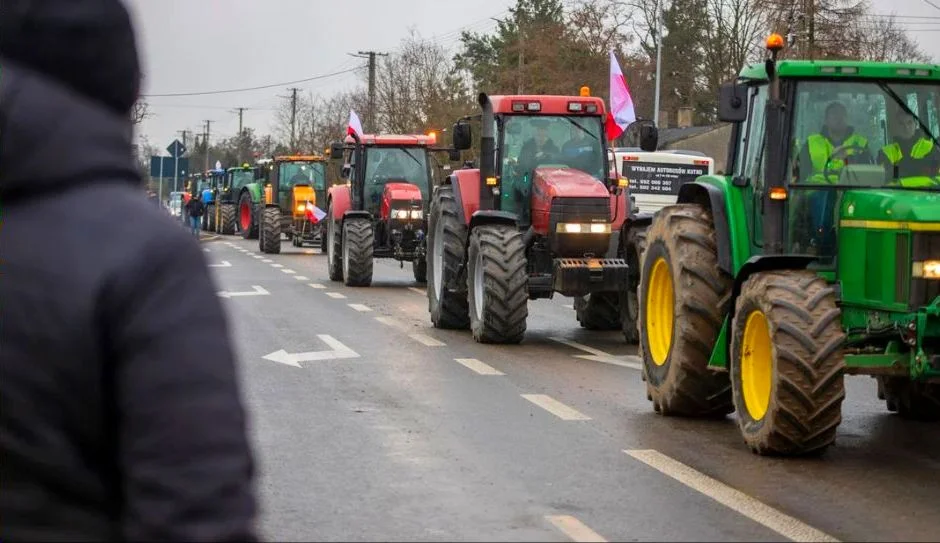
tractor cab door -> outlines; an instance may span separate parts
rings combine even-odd
[[[736,144],[736,156],[732,173],[736,184],[744,186],[745,210],[752,234],[750,242],[753,249],[759,250],[763,244],[762,199],[766,190],[764,163],[767,151],[766,144],[766,107],[769,94],[769,86],[766,83],[749,87],[747,96],[748,112],[747,119],[740,127]]]

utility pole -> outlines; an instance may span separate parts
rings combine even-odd
[[[211,120],[205,120],[205,124],[206,122],[203,142],[205,146],[205,171],[209,171],[209,149],[210,127]]]
[[[661,79],[662,49],[662,0],[657,0],[656,5],[656,23],[655,27],[656,37],[656,69],[655,82],[654,105],[654,125],[660,129],[660,95]]]
[[[369,94],[368,131],[376,131],[375,120],[375,86],[376,56],[388,56],[388,53],[384,53],[373,51],[359,51],[357,55],[361,58],[368,58],[369,62],[368,66],[369,70],[369,82],[368,80]]]
[[[237,108],[239,121],[238,138],[238,157],[237,159],[239,166],[242,162],[243,138],[243,113],[246,108],[242,107]]]
[[[190,132],[186,130],[177,131],[177,133],[181,135],[183,147],[186,148],[187,146],[187,134]],[[185,177],[184,175],[183,183],[185,189]],[[179,191],[179,187],[175,186],[175,190]],[[178,166],[177,169],[178,171]]]
[[[296,152],[295,138],[296,124],[297,95],[297,93],[300,89],[296,88],[291,88],[292,93],[291,102],[291,153]]]

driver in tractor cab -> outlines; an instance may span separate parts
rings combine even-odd
[[[585,130],[578,125],[574,119],[568,119],[572,122],[569,127],[570,133],[570,137],[568,141],[563,144],[561,152],[565,163],[574,168],[591,173],[595,173],[590,171],[590,165],[597,163],[596,152],[597,148],[590,140]]]
[[[548,121],[540,119],[536,119],[532,123],[535,129],[535,136],[524,143],[521,150],[520,155],[519,162],[522,174],[527,176],[528,179],[532,171],[541,164],[553,159],[559,152],[558,148],[549,136],[548,127]]]
[[[938,175],[940,171],[940,150],[935,147],[932,139],[923,134],[916,117],[895,106],[895,115],[891,116],[892,132],[892,141],[882,147],[878,154],[879,163],[885,167],[886,177],[890,184],[899,184],[904,187],[923,187],[940,186]]]

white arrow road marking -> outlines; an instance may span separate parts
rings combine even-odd
[[[358,358],[360,355],[333,337],[328,335],[318,335],[317,337],[329,346],[331,350],[319,351],[314,351],[298,353],[288,353],[283,349],[264,356],[261,358],[276,362],[297,367],[301,367],[300,362]]]
[[[839,540],[773,508],[680,462],[658,451],[650,450],[624,450],[623,452],[687,486],[711,498],[721,504],[793,541],[818,542],[835,542]]]
[[[268,295],[271,293],[262,287],[257,285],[252,285],[253,291],[237,292],[231,292],[223,291],[216,293],[221,297],[227,298],[239,296],[253,296]]]
[[[209,267],[230,267],[232,266],[230,262],[228,261],[223,260],[218,264],[210,264]]]
[[[625,355],[617,356],[564,338],[554,337],[549,338],[556,342],[560,343],[591,354],[588,355],[573,355],[574,357],[638,370],[642,370],[642,361],[638,356],[630,355]]]

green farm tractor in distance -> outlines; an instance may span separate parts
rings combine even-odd
[[[246,163],[239,167],[229,167],[225,172],[223,180],[216,189],[215,203],[216,201],[214,224],[216,233],[228,235],[236,233],[238,229],[237,210],[238,199],[244,189],[249,185],[255,182],[256,173],[257,169]]]
[[[663,416],[722,417],[736,411],[740,431],[752,452],[764,455],[818,454],[834,443],[845,392],[844,375],[870,375],[877,380],[879,398],[903,418],[940,419],[940,133],[940,66],[865,62],[776,60],[784,40],[774,33],[767,39],[768,61],[743,68],[737,81],[721,86],[718,118],[733,125],[726,176],[703,176],[681,187],[677,204],[663,208],[653,219],[642,258],[639,289],[640,347],[648,397]]]

